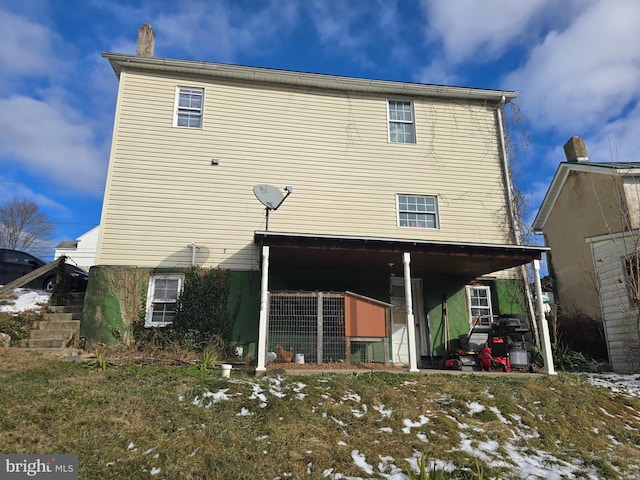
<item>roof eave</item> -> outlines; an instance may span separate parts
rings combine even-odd
[[[291,71],[208,62],[150,57],[106,52],[101,55],[108,59],[118,79],[123,68],[131,68],[200,75],[219,78],[226,78],[260,82],[286,84],[326,89],[369,92],[410,96],[421,96],[489,101],[498,104],[504,100],[508,102],[518,97],[515,91],[494,90],[390,81]]]
[[[609,175],[632,176],[640,174],[640,168],[636,166],[632,167],[623,167],[624,163],[612,164],[599,164],[587,163],[561,162],[558,167],[536,216],[532,224],[532,229],[535,233],[543,231],[547,220],[563,188],[569,174],[573,171],[585,172],[589,173]]]

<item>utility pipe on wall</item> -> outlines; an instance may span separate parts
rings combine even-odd
[[[194,267],[196,266],[196,252],[198,247],[197,243],[193,242],[189,245],[192,247],[192,253],[191,266]]]

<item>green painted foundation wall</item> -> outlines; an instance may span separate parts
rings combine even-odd
[[[93,344],[100,342],[109,345],[129,342],[131,338],[131,322],[145,313],[149,273],[173,273],[177,271],[103,267],[92,267],[90,274],[80,334]],[[430,336],[429,344],[434,356],[444,356],[447,350],[446,337],[450,339],[449,350],[459,347],[459,337],[469,331],[468,312],[465,287],[467,283],[460,278],[439,276],[423,278],[423,301],[427,326]],[[294,269],[271,271],[269,289],[273,291],[350,291],[386,302],[390,300],[390,279],[386,273],[342,271],[315,271],[311,273]],[[229,289],[228,310],[234,325],[232,338],[233,342],[245,348],[245,354],[254,352],[257,344],[260,298],[261,272],[231,271],[229,275]],[[482,283],[491,287],[494,314],[526,313],[524,294],[515,279],[497,279]],[[116,290],[128,292],[115,295]]]
[[[131,339],[132,322],[144,316],[150,274],[177,273],[184,273],[184,270],[166,269],[146,269],[96,266],[91,268],[84,306],[83,316],[81,324],[81,336],[85,337],[89,344],[103,343],[107,345],[114,345],[120,343],[129,344]],[[257,341],[259,310],[260,276],[259,272],[234,272],[229,272],[229,289],[228,312],[234,323],[232,339],[237,344],[249,344]]]
[[[435,279],[423,279],[425,312],[427,316],[426,320],[431,332],[431,342],[434,356],[444,356],[447,352],[447,336],[450,340],[448,350],[454,350],[460,347],[459,337],[469,331],[469,316],[466,295],[466,282],[456,278],[439,277]],[[490,287],[492,296],[492,306],[494,315],[507,314],[522,314],[526,312],[525,295],[519,287],[518,281],[514,279],[497,279],[481,283]]]
[[[239,344],[257,344],[259,323],[260,295],[260,287],[261,277],[260,272],[252,272],[230,271],[230,284],[229,301],[228,306],[231,317],[234,321],[233,336],[232,334],[233,341]]]
[[[525,314],[527,311],[525,296],[519,281],[514,279],[501,279],[493,282],[492,288],[493,296],[492,300],[494,306],[497,306],[498,314]]]

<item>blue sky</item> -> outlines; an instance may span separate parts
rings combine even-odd
[[[150,22],[156,34],[155,56],[228,63],[368,78],[518,91],[517,110],[508,111],[516,148],[511,153],[517,185],[526,195],[529,222],[534,216],[559,162],[564,160],[563,145],[573,134],[585,137],[591,161],[640,161],[640,0],[183,0],[2,0],[0,8],[0,200],[17,195],[33,199],[58,226],[51,246],[36,252],[45,259],[53,256],[53,246],[62,240],[73,240],[99,223],[108,162],[118,81],[101,52],[135,53],[138,26]]]

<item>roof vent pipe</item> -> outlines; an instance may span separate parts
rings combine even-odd
[[[589,163],[588,155],[584,139],[578,136],[572,136],[567,142],[564,146],[565,155],[568,162],[575,163]]]
[[[137,56],[146,57],[154,57],[155,36],[152,28],[150,24],[144,23],[138,30],[138,40],[136,54]]]

